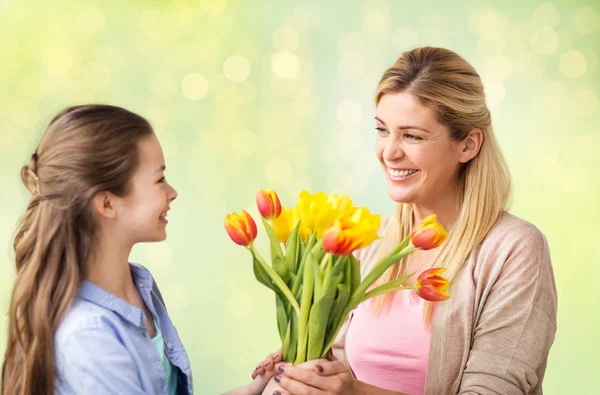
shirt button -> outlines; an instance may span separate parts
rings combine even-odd
[[[172,344],[169,342],[167,344],[168,349],[172,350],[173,348]]]

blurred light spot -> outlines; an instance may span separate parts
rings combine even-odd
[[[223,68],[225,76],[231,81],[235,83],[240,82],[246,80],[250,73],[250,65],[247,59],[239,55],[235,55],[228,58],[225,62]]]
[[[177,90],[177,82],[173,76],[169,73],[154,73],[150,79],[150,87],[153,94],[156,98],[163,100],[170,99],[176,94]]]
[[[341,53],[350,52],[363,52],[363,50],[367,48],[366,42],[367,40],[365,36],[361,33],[354,32],[352,33],[348,33],[342,36],[342,38],[338,40],[338,49]]]
[[[350,78],[350,79],[362,76],[366,70],[366,64],[363,56],[356,52],[352,52],[343,54],[339,61],[339,67],[340,75],[345,78]]]
[[[292,78],[296,77],[299,71],[300,66],[299,61],[296,55],[291,52],[285,50],[277,52],[272,58],[271,61],[271,68],[274,74],[279,78],[285,79]]]
[[[378,160],[375,155],[374,151],[364,150],[364,149],[352,155],[352,165],[353,171],[357,176],[366,178],[374,175],[378,172],[379,168]]]
[[[416,30],[408,27],[401,27],[394,32],[391,38],[391,42],[394,49],[398,51],[410,50],[418,46],[419,42],[419,36]]]
[[[558,29],[556,32],[560,45],[561,52],[562,51],[568,51],[572,49],[573,49],[573,40],[569,31],[565,29]]]
[[[365,5],[362,10],[362,30],[372,37],[382,38],[388,36],[390,30],[389,11],[386,9],[374,9]]]
[[[95,91],[99,91],[105,89],[109,84],[111,77],[111,72],[109,68],[104,64],[98,63],[92,63],[87,65],[83,71],[83,78],[85,86],[90,89]]]
[[[255,100],[257,96],[257,90],[256,85],[253,81],[249,80],[243,83],[240,87],[240,93],[242,100],[242,105],[248,105],[252,104]]]
[[[39,121],[38,109],[35,103],[31,101],[27,100],[16,99],[10,103],[10,110],[9,114],[10,120],[14,125],[24,129],[32,128],[36,126]]]
[[[594,73],[597,70],[598,66],[598,62],[597,57],[594,50],[591,48],[583,48],[579,50],[583,55],[586,61],[587,67],[587,73],[590,74]]]
[[[560,16],[557,10],[552,4],[548,3],[543,3],[536,7],[533,13],[532,17],[532,21],[534,28],[542,27],[547,26],[551,28],[556,28],[560,23]]]
[[[267,163],[266,168],[266,176],[268,181],[274,183],[283,183],[288,182],[292,174],[292,166],[288,160],[280,157],[274,157]]]
[[[181,84],[181,88],[183,93],[185,97],[191,100],[199,100],[205,97],[208,92],[208,82],[202,74],[198,73],[191,73],[185,76]]]
[[[143,11],[140,21],[141,28],[148,37],[155,37],[160,36],[164,29],[164,16],[156,10],[151,9]]]
[[[256,134],[252,131],[245,129],[241,129],[234,132],[231,138],[231,145],[235,153],[242,156],[247,156],[255,152],[257,148],[257,139]]]
[[[580,51],[576,50],[571,50],[562,55],[559,62],[559,69],[563,75],[569,78],[573,79],[578,78],[584,75],[587,71],[587,66],[586,59]]]
[[[95,7],[85,7],[76,17],[78,26],[81,30],[87,33],[92,34],[96,34],[100,33],[104,30],[106,22],[105,16],[101,10]]]
[[[242,291],[234,291],[229,298],[227,302],[227,310],[233,318],[238,320],[243,319],[248,317],[254,313],[254,302],[252,296],[248,292]]]
[[[486,102],[490,108],[494,108],[500,105],[504,101],[505,95],[505,88],[502,82],[494,80],[484,80],[484,89],[486,97]]]
[[[573,98],[574,112],[575,110],[576,115],[584,117],[591,117],[597,114],[600,107],[600,103],[598,97],[595,92],[591,89],[586,89],[576,92]]]
[[[478,41],[478,51],[483,55],[497,55],[503,53],[507,45],[502,35],[494,34],[489,34],[481,37]]]
[[[64,75],[68,74],[71,70],[72,66],[72,60],[71,56],[68,52],[63,49],[59,47],[50,47],[44,52],[43,62],[45,69],[49,74],[54,75]]]
[[[293,12],[293,24],[299,31],[305,32],[320,22],[319,10],[315,5],[307,4],[303,4],[295,9]]]
[[[559,47],[559,39],[557,34],[551,27],[546,26],[538,29],[534,32],[531,38],[531,43],[532,47],[536,53],[543,54],[545,55],[554,53]]]
[[[204,12],[215,15],[220,13],[224,11],[227,5],[227,1],[225,0],[200,0],[199,3],[200,3],[200,7]]]
[[[292,27],[288,26],[279,26],[274,32],[272,38],[274,46],[279,50],[295,51],[299,44],[299,35]]]
[[[339,123],[343,125],[354,125],[358,124],[362,121],[363,117],[362,107],[357,102],[350,100],[346,100],[338,105],[337,110],[337,118]]]
[[[584,6],[576,11],[572,19],[573,26],[577,32],[583,35],[587,35],[595,32],[600,26],[600,17],[594,8],[590,6]]]
[[[159,243],[153,243],[149,245],[147,250],[146,257],[146,261],[151,268],[165,268],[171,265],[172,261],[172,250],[166,242]]]
[[[504,34],[508,23],[506,17],[498,10],[491,8],[480,8],[472,11],[470,18],[470,27],[473,32],[480,35],[500,35]]]
[[[504,56],[491,56],[486,63],[484,71],[484,79],[490,79],[497,80],[503,82],[507,80],[510,76],[512,72],[512,63],[510,59]]]
[[[546,69],[546,65],[544,60],[542,57],[525,54],[513,59],[513,64],[515,72],[520,74],[527,78],[534,79],[542,79],[545,73]]]

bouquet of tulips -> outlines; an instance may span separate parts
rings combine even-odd
[[[381,221],[379,215],[371,214],[367,208],[354,206],[347,195],[330,195],[320,192],[312,195],[305,191],[301,192],[297,206],[289,209],[283,208],[275,191],[259,190],[256,198],[263,225],[270,240],[270,264],[266,261],[253,244],[257,236],[257,225],[251,216],[244,210],[239,214],[233,213],[226,216],[225,229],[235,243],[248,248],[252,255],[255,278],[275,293],[278,330],[282,345],[283,359],[296,365],[306,361],[325,357],[349,313],[362,302],[383,293],[405,289],[414,289],[419,296],[430,301],[440,301],[448,298],[449,281],[440,275],[446,269],[440,268],[430,269],[422,273],[413,287],[404,285],[411,275],[371,288],[377,279],[389,268],[401,259],[419,249],[430,249],[439,246],[448,235],[433,215],[427,218],[373,267],[361,281],[360,262],[354,257],[353,252],[367,246],[377,239]]]

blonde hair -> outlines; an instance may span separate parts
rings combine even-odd
[[[421,103],[434,111],[440,123],[448,128],[452,140],[463,141],[475,127],[482,131],[483,143],[476,157],[462,165],[459,174],[460,209],[456,220],[432,267],[447,267],[445,276],[452,281],[472,249],[484,239],[490,229],[504,213],[507,208],[510,191],[510,176],[508,167],[492,131],[491,116],[485,101],[484,89],[479,75],[469,63],[453,51],[441,48],[424,47],[403,53],[393,66],[384,73],[377,90],[375,101],[377,105],[383,96],[391,93],[408,92],[415,96]],[[409,234],[414,224],[412,203],[397,203],[395,211],[388,224],[378,251],[379,256],[383,257],[401,240]],[[379,279],[378,284],[402,277],[406,258],[395,265]],[[392,294],[388,293],[375,298],[371,306],[377,312],[389,306],[392,300]],[[425,302],[424,319],[428,326],[432,323],[433,303]]]
[[[53,395],[55,384],[54,335],[62,316],[72,303],[78,291],[94,239],[95,228],[90,205],[91,198],[99,191],[109,191],[119,196],[126,195],[130,187],[129,183],[138,161],[137,143],[140,139],[153,133],[151,126],[145,119],[122,108],[103,105],[88,105],[67,108],[51,121],[28,165],[23,166],[21,173],[22,180],[32,195],[25,214],[19,222],[14,240],[16,278],[10,303],[8,341],[2,368],[2,384],[0,392],[5,395]]]

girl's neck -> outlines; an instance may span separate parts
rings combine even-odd
[[[86,266],[86,270],[84,275],[84,279],[100,287],[118,297],[133,305],[139,305],[139,294],[133,282],[128,259],[133,246],[124,246],[99,234]]]

